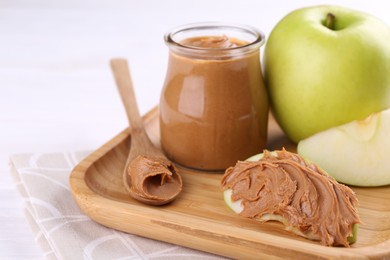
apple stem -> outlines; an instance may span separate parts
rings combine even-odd
[[[328,13],[326,17],[325,26],[331,30],[334,30],[336,16],[332,13]]]

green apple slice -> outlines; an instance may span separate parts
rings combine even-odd
[[[319,236],[314,234],[310,232],[304,233],[297,228],[290,225],[287,220],[283,217],[279,215],[271,214],[265,214],[260,217],[256,218],[256,220],[261,222],[272,221],[276,221],[280,222],[285,225],[285,230],[289,231],[299,236],[312,240],[317,241],[321,240]],[[242,203],[241,205],[242,200],[232,201],[231,199],[232,189],[228,189],[224,191],[224,200],[227,206],[234,212],[238,214],[243,210]],[[355,243],[357,235],[359,225],[355,224],[352,231],[352,235],[347,238],[347,241],[351,244]]]
[[[346,184],[358,186],[380,186],[390,184],[390,164],[388,161],[390,153],[390,109],[371,115],[363,120],[355,121],[336,127],[331,128],[316,134],[299,142],[298,147],[298,153],[305,158],[315,162],[338,181]]]
[[[299,236],[312,240],[317,241],[322,240],[319,236],[310,232],[303,232],[297,228],[290,225],[287,219],[280,215],[272,214],[265,214],[255,219],[261,222],[272,221],[276,221],[281,222],[284,226],[285,230],[289,231]],[[237,214],[240,214],[243,210],[242,200],[233,201],[231,198],[232,196],[232,189],[226,189],[223,194],[224,200],[226,204],[231,210]],[[355,224],[352,229],[352,235],[347,238],[348,244],[352,244],[356,242],[359,224]],[[263,153],[261,153],[251,157],[246,160],[248,161],[257,161],[263,157]],[[270,154],[277,155],[274,151]]]
[[[260,154],[257,154],[247,159],[246,161],[257,161],[261,159],[261,157],[262,159],[264,154],[262,153],[258,153]],[[270,151],[271,155],[276,156],[277,156],[277,155],[276,151],[271,151],[271,153]]]

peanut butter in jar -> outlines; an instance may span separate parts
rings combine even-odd
[[[251,27],[212,23],[184,26],[176,29],[166,35],[165,40],[169,48],[169,62],[164,86],[161,94],[160,105],[160,122],[161,144],[164,151],[169,158],[180,165],[201,170],[223,170],[237,162],[262,151],[266,144],[268,113],[268,100],[261,72],[259,49],[264,42],[264,35]]]

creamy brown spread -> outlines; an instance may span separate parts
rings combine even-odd
[[[131,180],[131,191],[139,197],[151,200],[164,201],[173,199],[182,190],[182,180],[175,167],[170,161],[160,158],[149,157],[140,155],[133,160],[130,164],[128,170]]]
[[[268,100],[262,77],[258,51],[222,59],[214,56],[208,58],[187,56],[181,52],[170,51],[168,71],[160,101],[160,123],[161,143],[164,151],[169,158],[178,163],[187,167],[205,170],[224,170],[239,159],[243,160],[263,149],[266,141],[268,116]],[[204,36],[185,39],[180,43],[207,48],[220,48],[233,45],[238,46],[244,44],[242,41],[224,36]]]
[[[246,45],[248,43],[234,38],[228,37],[225,35],[221,35],[223,36],[209,36],[193,37],[185,39],[184,40],[180,42],[180,44],[193,47],[211,49],[220,49],[233,48]]]
[[[299,155],[282,150],[277,152],[276,156],[267,151],[264,152],[264,157],[258,161],[253,162],[245,161],[240,161],[233,167],[227,168],[221,183],[224,189],[232,189],[232,201],[242,200],[243,211],[239,214],[245,217],[254,218],[267,214],[280,215],[286,219],[291,226],[297,228],[304,233],[318,235],[323,245],[338,245],[349,246],[347,239],[352,233],[353,225],[360,222],[356,207],[357,199],[353,191],[348,187],[339,183],[313,163],[309,164]]]

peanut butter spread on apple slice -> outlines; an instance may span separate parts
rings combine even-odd
[[[239,215],[250,218],[259,218],[267,214],[279,215],[288,221],[288,225],[299,230],[304,234],[311,234],[307,237],[318,237],[322,244],[327,246],[338,245],[349,247],[347,237],[351,236],[354,224],[361,223],[356,209],[357,199],[353,191],[348,187],[339,183],[313,163],[307,163],[299,154],[291,153],[283,149],[282,151],[276,151],[276,155],[264,150],[264,157],[255,162],[245,161],[240,161],[233,167],[227,169],[221,182],[223,189],[232,189],[231,201],[241,200],[243,208]]]
[[[169,161],[165,159],[146,156],[138,156],[129,164],[128,173],[131,178],[131,190],[139,197],[151,200],[162,201],[169,201],[175,198],[182,190],[182,181],[181,177],[177,172],[176,167]]]

